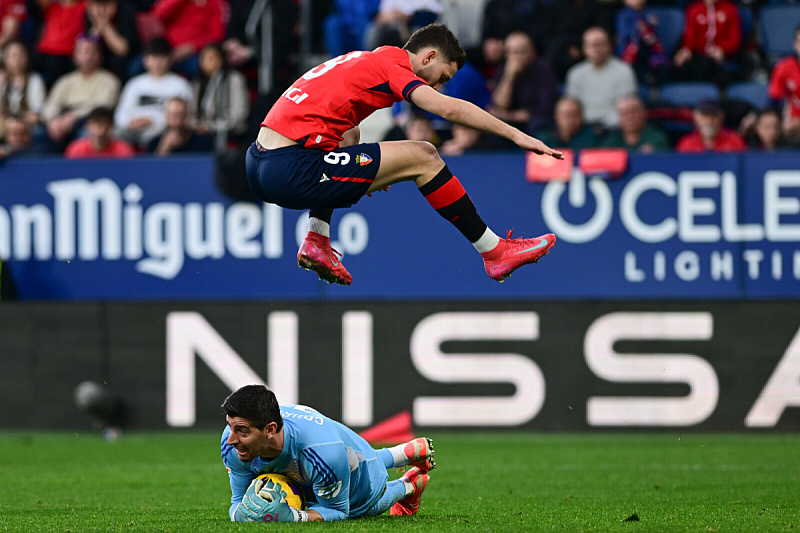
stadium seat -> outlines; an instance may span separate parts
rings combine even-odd
[[[759,32],[763,49],[772,62],[776,61],[787,55],[793,54],[794,32],[800,24],[800,5],[767,5],[759,11]]]
[[[764,109],[768,104],[767,86],[765,82],[752,81],[732,83],[726,90],[727,99],[732,100],[741,100],[746,102],[758,109]]]
[[[718,88],[714,84],[706,82],[675,82],[665,84],[661,87],[659,98],[662,103],[676,106],[693,107],[700,101],[704,99],[717,99],[720,97]]]
[[[650,7],[646,9],[646,13],[651,14],[658,19],[658,24],[656,28],[656,32],[668,55],[672,55],[676,51],[680,44],[683,32],[684,24],[684,12],[681,8],[675,7]]]

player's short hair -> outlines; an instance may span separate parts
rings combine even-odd
[[[403,48],[413,53],[417,53],[426,47],[435,48],[438,52],[442,54],[447,62],[456,62],[458,69],[462,68],[466,59],[466,53],[455,36],[445,25],[438,23],[434,23],[423,27],[414,32],[405,44]]]
[[[264,385],[245,385],[229,395],[222,404],[223,409],[228,417],[247,419],[255,428],[264,429],[270,422],[276,422],[278,432],[282,429],[283,423],[278,402],[274,393]]]

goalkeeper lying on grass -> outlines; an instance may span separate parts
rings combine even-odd
[[[222,434],[221,455],[229,474],[232,493],[230,515],[233,521],[330,521],[378,515],[390,509],[390,515],[412,515],[418,513],[421,497],[429,477],[427,472],[434,467],[431,439],[419,438],[398,446],[376,450],[349,428],[305,406],[279,406],[274,393],[262,385],[247,385],[232,393],[222,404],[228,425]],[[285,475],[302,490],[308,503],[306,511],[292,507],[286,501],[286,488],[271,480],[255,479],[262,473],[277,473]],[[387,468],[412,466],[400,479],[388,481]]]

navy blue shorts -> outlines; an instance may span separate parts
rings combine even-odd
[[[297,146],[291,146],[269,150],[262,150],[253,142],[246,155],[246,166],[248,182],[254,195],[263,201],[292,209],[333,208],[348,207],[358,202],[373,183],[380,165],[380,148],[378,143],[360,144],[334,150],[329,152]]]

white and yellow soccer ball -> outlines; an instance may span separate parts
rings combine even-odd
[[[292,507],[299,509],[305,509],[306,505],[305,495],[300,487],[283,474],[271,473],[265,473],[257,476],[257,479],[261,479],[267,481],[272,481],[281,485],[281,491],[286,492],[286,502]],[[262,490],[258,495],[263,497],[269,494]]]

